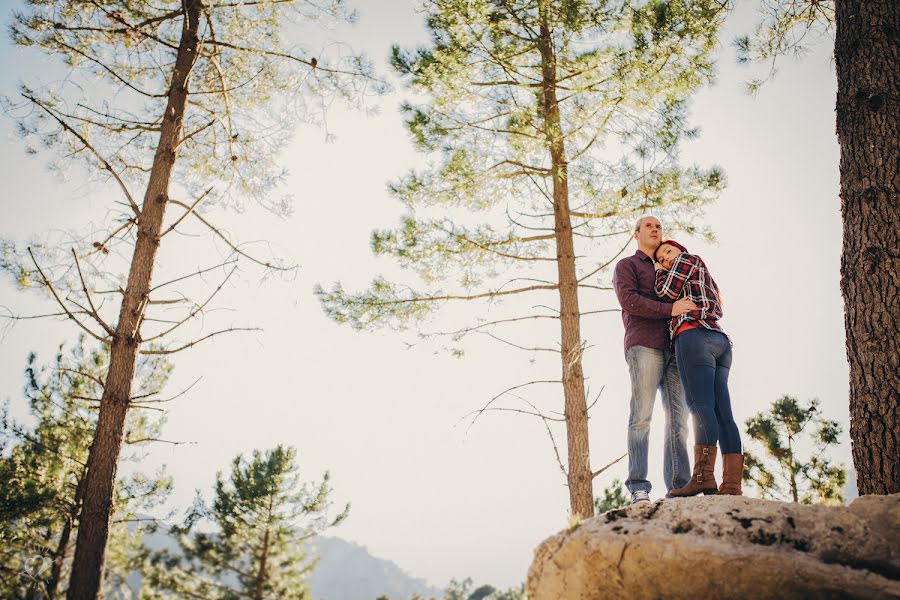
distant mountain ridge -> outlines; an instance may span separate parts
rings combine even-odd
[[[365,547],[335,537],[319,536],[312,540],[311,551],[321,558],[308,580],[313,596],[317,600],[374,600],[382,595],[386,595],[392,600],[407,600],[417,593],[424,598],[440,598],[442,594],[441,590],[427,584],[425,580],[411,576],[392,561],[372,556]]]
[[[320,557],[318,564],[307,578],[314,600],[376,600],[379,596],[386,595],[392,600],[408,600],[416,594],[426,599],[443,597],[441,590],[430,585],[423,579],[408,574],[392,561],[373,556],[365,547],[336,537],[317,536],[309,540],[309,554]],[[152,551],[165,549],[178,553],[178,546],[173,538],[161,531],[145,536],[144,542]],[[141,579],[137,573],[128,578],[129,586],[136,591],[140,589]]]

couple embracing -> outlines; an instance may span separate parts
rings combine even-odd
[[[649,501],[648,454],[650,423],[657,390],[661,393],[665,413],[664,478],[668,497],[692,496],[700,493],[741,495],[743,457],[739,430],[733,418],[728,388],[728,376],[732,360],[731,343],[718,323],[723,314],[719,289],[702,259],[674,240],[663,240],[662,224],[655,216],[644,216],[637,221],[633,235],[639,245],[635,254],[621,260],[616,266],[613,279],[625,327],[625,354],[631,378],[631,396],[628,436],[629,473],[626,485],[633,503]],[[689,465],[686,439],[688,407],[694,418],[694,469]],[[723,456],[723,485],[717,486],[714,473],[718,445]]]

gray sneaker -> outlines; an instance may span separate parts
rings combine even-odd
[[[639,490],[631,493],[631,503],[632,505],[644,502],[650,502],[649,492],[643,490]]]

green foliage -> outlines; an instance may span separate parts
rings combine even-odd
[[[75,539],[87,458],[97,420],[97,404],[109,358],[107,348],[89,349],[83,338],[72,348],[61,346],[52,366],[41,366],[35,354],[28,355],[25,394],[29,410],[29,424],[21,423],[9,417],[8,406],[3,409],[0,435],[0,524],[0,598],[61,598],[65,593]],[[141,539],[156,523],[135,520],[165,500],[171,488],[171,479],[162,472],[149,476],[136,471],[119,476],[115,492],[115,511],[107,554],[106,594],[114,595],[126,589],[126,576],[141,567],[142,554]],[[135,394],[149,396],[164,387],[172,368],[168,362],[157,356],[142,359],[137,366]],[[157,438],[163,420],[135,407],[128,413],[126,440]],[[132,458],[127,452],[121,459],[126,462]]]
[[[305,553],[305,540],[346,519],[349,504],[337,516],[330,516],[330,477],[327,472],[319,484],[301,483],[294,448],[279,446],[264,452],[255,449],[250,457],[238,456],[233,460],[229,474],[217,473],[213,501],[207,504],[199,494],[182,525],[171,529],[178,541],[179,552],[161,551],[153,557],[153,566],[141,592],[141,598],[195,597],[213,600],[245,597],[311,599],[305,578],[316,562]]]
[[[474,588],[474,582],[470,577],[463,580],[453,579],[445,590],[440,600],[525,600],[524,585],[503,591],[487,584]],[[410,600],[426,600],[415,593]],[[388,596],[382,595],[375,600],[391,600]],[[428,600],[439,600],[433,597]]]
[[[747,91],[751,93],[757,93],[762,85],[777,74],[777,59],[783,56],[800,57],[806,53],[811,42],[829,34],[834,24],[835,16],[835,0],[760,0],[760,17],[752,33],[738,36],[734,41],[738,63],[768,63],[769,72],[764,76],[752,79],[746,83]]]
[[[630,502],[627,492],[622,483],[619,479],[614,479],[612,483],[603,490],[603,497],[595,497],[595,510],[598,515],[609,511],[628,506]]]
[[[288,140],[298,119],[322,124],[325,105],[337,98],[356,105],[370,91],[383,91],[383,84],[374,79],[366,57],[347,52],[341,59],[318,55],[317,46],[294,43],[291,26],[356,20],[343,0],[261,0],[253,2],[210,2],[201,6],[200,51],[191,73],[189,92],[191,98],[184,121],[185,141],[180,145],[175,177],[194,196],[211,187],[215,188],[203,205],[219,203],[242,209],[248,197],[277,214],[290,212],[290,203],[275,190],[284,181],[285,169],[277,164],[277,152]],[[9,31],[14,42],[58,58],[69,71],[66,87],[52,86],[45,89],[23,87],[23,94],[36,98],[80,132],[123,179],[143,182],[154,157],[160,122],[166,106],[168,86],[182,30],[184,7],[182,1],[113,0],[35,0],[16,13]],[[65,153],[71,150],[93,170],[105,171],[94,154],[82,151],[84,144],[61,129],[49,112],[32,108],[20,122],[20,131],[34,143]],[[90,96],[77,90],[90,90]]]
[[[843,465],[834,465],[825,455],[829,448],[837,444],[842,429],[838,422],[822,418],[818,400],[812,399],[804,406],[792,397],[784,396],[773,402],[769,412],[761,412],[746,421],[747,435],[762,446],[764,453],[762,458],[745,451],[745,464],[744,480],[754,485],[762,496],[805,503],[842,504],[842,490],[846,482],[846,473]],[[805,438],[811,449],[808,459],[801,458],[799,447]]]
[[[103,228],[84,235],[51,235],[28,244],[49,280],[75,314],[81,314],[80,306],[89,307],[88,289],[125,289],[131,251],[112,251],[135,243],[138,229],[136,219],[155,159],[163,120],[178,118],[184,126],[173,159],[174,165],[166,183],[170,203],[166,225],[224,240],[234,252],[229,258],[243,257],[271,269],[291,270],[281,259],[254,257],[218,227],[209,215],[216,207],[241,211],[253,203],[281,217],[292,214],[292,198],[281,190],[288,171],[279,162],[280,153],[301,121],[325,126],[324,113],[337,101],[361,108],[369,96],[387,91],[386,83],[376,78],[369,60],[343,46],[339,56],[317,54],[331,45],[320,42],[329,26],[356,19],[344,0],[255,0],[251,2],[199,2],[199,49],[186,84],[188,97],[183,116],[165,114],[188,3],[177,0],[36,0],[22,3],[9,28],[13,42],[49,58],[47,84],[23,84],[18,95],[0,100],[30,151],[45,150],[55,157],[50,166],[64,176],[83,166],[90,180],[121,193]],[[0,267],[19,287],[51,291],[23,245],[0,240]],[[146,317],[172,320],[171,305],[149,305]],[[98,303],[107,323],[116,322],[118,302]],[[71,259],[74,246],[86,284],[83,288]]]
[[[467,578],[462,581],[453,579],[445,590],[442,600],[520,600],[524,599],[524,586],[503,591],[487,584],[475,587],[472,578]]]
[[[721,2],[673,0],[635,3],[623,1],[435,0],[424,3],[431,42],[417,49],[392,48],[391,63],[416,100],[401,105],[413,144],[429,158],[429,166],[393,182],[388,189],[410,209],[396,229],[374,231],[371,239],[373,251],[414,272],[421,286],[396,284],[377,276],[367,292],[349,293],[338,282],[327,292],[320,286],[315,290],[328,316],[357,328],[391,327],[401,329],[418,322],[451,299],[489,302],[498,297],[532,291],[531,287],[504,289],[503,282],[510,279],[547,281],[550,290],[556,273],[552,188],[555,174],[566,181],[571,224],[576,233],[576,260],[583,277],[600,272],[608,260],[597,255],[610,251],[607,242],[617,235],[625,242],[635,216],[651,211],[663,217],[670,229],[707,233],[691,223],[724,186],[722,169],[679,165],[679,143],[698,134],[688,121],[688,98],[714,76],[713,53],[724,12]],[[551,87],[559,103],[552,111],[545,104],[545,90]],[[550,148],[562,141],[565,155],[552,158]]]

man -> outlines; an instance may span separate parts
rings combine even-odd
[[[662,240],[662,225],[656,217],[646,215],[637,221],[633,235],[639,245],[635,254],[619,261],[615,268],[613,283],[621,307],[625,333],[625,356],[631,379],[631,394],[628,439],[629,473],[626,483],[633,503],[648,502],[651,484],[647,478],[648,464],[649,430],[657,390],[661,391],[666,418],[664,456],[664,476],[667,493],[688,483],[691,473],[686,444],[688,411],[685,401],[674,355],[671,349],[668,328],[669,319],[698,308],[689,299],[681,299],[673,303],[660,300],[655,293],[655,271],[652,256]]]

